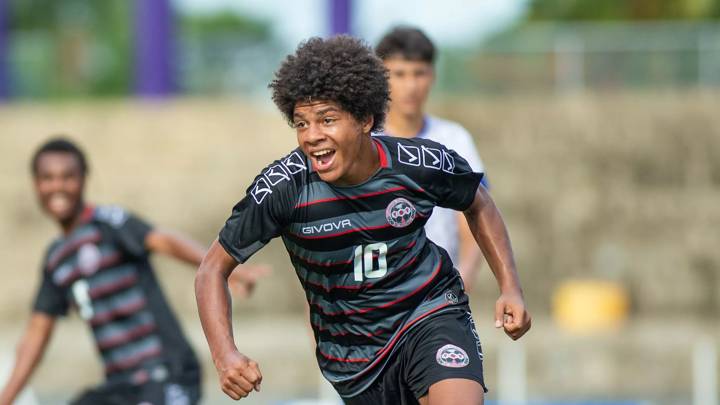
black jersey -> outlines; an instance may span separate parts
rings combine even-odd
[[[80,315],[90,326],[99,353],[102,358],[108,382],[141,384],[151,379],[158,381],[169,377],[188,376],[199,372],[198,363],[163,295],[148,260],[148,252],[145,247],[145,238],[152,227],[119,207],[112,206],[94,207],[88,206],[83,213],[81,222],[71,234],[58,238],[48,248],[42,271],[42,281],[34,303],[34,310],[54,316],[65,315],[70,306],[75,307]]]
[[[219,237],[220,244],[241,264],[274,237],[281,236],[306,295],[310,308],[310,319],[317,344],[316,357],[323,374],[343,396],[353,396],[370,384],[406,331],[432,314],[468,303],[461,280],[446,252],[426,238],[424,226],[436,205],[463,211],[470,206],[482,177],[482,173],[473,173],[466,161],[453,151],[429,140],[373,137],[382,166],[370,179],[359,185],[340,187],[322,181],[302,151],[298,149],[264,169],[248,189],[246,197],[235,206]]]

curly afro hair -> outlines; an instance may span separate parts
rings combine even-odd
[[[275,78],[269,86],[272,90],[272,99],[288,122],[292,125],[294,109],[297,102],[315,100],[331,101],[336,103],[344,110],[351,114],[356,120],[361,121],[372,115],[375,120],[371,131],[376,132],[381,130],[385,119],[389,98],[389,92],[385,68],[381,60],[372,52],[371,48],[360,40],[346,35],[325,39],[314,37],[300,44],[294,54],[288,56],[275,74]]]

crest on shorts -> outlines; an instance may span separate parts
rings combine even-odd
[[[415,218],[416,214],[416,209],[411,202],[404,198],[397,198],[390,202],[387,207],[385,212],[386,216],[386,219],[390,225],[396,228],[404,228],[411,224]]]
[[[436,356],[436,362],[442,366],[453,368],[461,368],[467,366],[470,361],[466,352],[461,348],[452,344],[448,344],[438,349]]]
[[[457,304],[459,301],[459,299],[457,295],[451,290],[447,290],[444,295],[445,298],[448,303],[453,304]]]

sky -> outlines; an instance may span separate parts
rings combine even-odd
[[[390,28],[399,24],[407,24],[419,26],[437,43],[444,46],[460,46],[475,43],[490,34],[506,26],[521,17],[529,0],[353,0],[353,34],[364,38],[371,43],[375,42]],[[287,44],[294,44],[311,36],[326,35],[328,30],[328,0],[172,0],[181,11],[190,12],[210,12],[228,9],[237,11],[272,22],[274,32],[278,38]]]

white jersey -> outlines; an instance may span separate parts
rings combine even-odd
[[[423,127],[417,137],[429,139],[442,144],[448,148],[454,150],[467,161],[474,172],[485,172],[484,166],[470,133],[458,123],[426,115]],[[448,252],[456,267],[459,265],[460,245],[457,212],[446,208],[436,207],[425,227],[428,238],[443,248]],[[488,186],[486,175],[481,182],[486,187]]]

